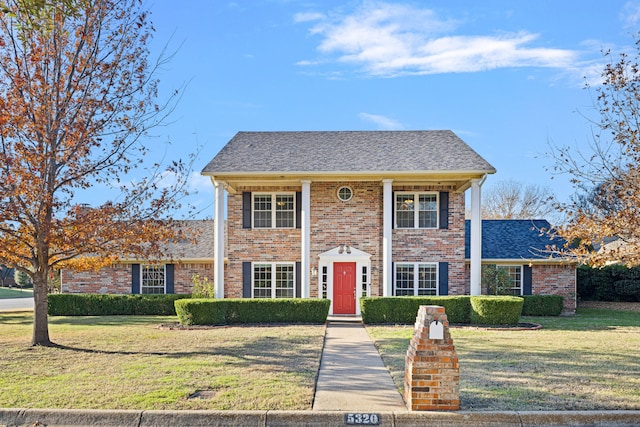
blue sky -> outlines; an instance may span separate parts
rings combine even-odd
[[[547,169],[554,163],[545,156],[550,142],[584,148],[589,145],[591,130],[588,118],[598,118],[591,99],[595,92],[584,90],[585,76],[595,85],[603,65],[602,49],[614,52],[633,51],[633,34],[640,30],[640,1],[592,0],[535,1],[461,0],[446,1],[219,0],[176,2],[157,1],[149,4],[156,32],[151,50],[158,55],[166,43],[177,54],[160,74],[162,94],[188,83],[170,123],[155,131],[160,141],[170,141],[168,156],[179,157],[202,146],[191,181],[191,187],[198,192],[189,199],[203,210],[201,216],[212,216],[212,183],[198,173],[237,131],[324,130],[403,130],[452,129],[499,171],[487,179],[485,189],[498,181],[512,179],[525,183],[549,186],[561,200],[573,193],[567,177],[551,178]]]

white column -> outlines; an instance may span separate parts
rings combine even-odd
[[[301,225],[301,272],[302,276],[301,281],[301,286],[302,298],[310,298],[310,240],[311,236],[310,231],[310,187],[311,181],[307,180],[301,181],[302,187]]]
[[[393,292],[392,252],[393,206],[394,205],[392,187],[393,179],[382,179],[383,187],[383,275],[382,279],[383,285],[383,296],[392,296]]]
[[[471,180],[471,208],[470,241],[470,295],[481,295],[481,273],[482,251],[482,235],[481,212],[481,186],[484,181],[484,177],[482,180],[478,179]]]
[[[215,298],[224,298],[224,234],[225,227],[224,212],[225,209],[224,198],[225,191],[223,182],[213,180],[214,188],[214,218],[215,222],[214,229],[214,282]]]

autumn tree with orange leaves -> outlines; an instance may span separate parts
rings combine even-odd
[[[154,30],[141,0],[9,0],[1,3],[0,24],[0,263],[28,274],[33,281],[35,306],[32,345],[53,345],[49,336],[47,310],[47,280],[60,267],[83,269],[102,267],[127,254],[152,259],[161,255],[162,243],[176,236],[168,218],[185,192],[185,181],[190,164],[176,161],[167,166],[144,164],[149,145],[148,131],[162,122],[175,104],[176,93],[162,104],[158,104],[158,80],[154,77],[164,58],[152,61],[147,46]],[[94,186],[105,187],[118,194],[112,200],[88,209],[78,204],[78,193]],[[172,185],[164,185],[159,178],[168,173],[174,177]],[[135,170],[145,175],[134,181],[125,177]]]
[[[610,52],[605,53],[605,58],[609,59],[602,72],[602,82],[595,87],[595,106],[599,113],[599,120],[593,121],[594,134],[589,149],[575,149],[571,147],[552,147],[551,155],[555,160],[555,172],[569,174],[577,192],[571,202],[557,205],[566,216],[566,224],[559,228],[559,233],[572,244],[565,249],[578,260],[593,266],[602,266],[612,262],[620,262],[629,266],[640,265],[640,65],[640,34],[636,36],[635,55],[623,53],[614,61]]]

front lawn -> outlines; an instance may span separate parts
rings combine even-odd
[[[320,361],[325,325],[308,325],[249,327],[224,327],[188,330],[165,330],[157,328],[158,324],[177,321],[176,317],[130,316],[72,317],[50,317],[50,335],[60,348],[29,347],[33,315],[25,313],[0,313],[0,407],[46,408],[155,409],[263,410],[272,409],[311,410],[315,378]]]
[[[524,317],[522,321],[542,324],[544,329],[527,331],[499,331],[468,327],[450,329],[460,363],[461,410],[587,410],[640,409],[640,313],[595,309],[578,309],[577,315],[572,317]],[[413,331],[412,326],[367,326],[368,332],[375,342],[399,389],[402,390],[404,375],[404,356]]]

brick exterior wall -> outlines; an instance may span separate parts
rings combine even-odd
[[[413,335],[408,348],[405,360],[405,375],[404,398],[409,410],[416,411],[439,411],[458,410],[460,406],[460,371],[458,357],[449,330],[449,323],[443,306],[421,306],[418,312]],[[442,338],[435,338],[430,335],[430,325],[434,320],[443,325]]]
[[[563,313],[568,314],[574,314],[576,309],[576,269],[575,265],[541,264],[532,264],[532,294],[537,295],[559,295],[564,297],[564,306]],[[466,283],[470,283],[470,266],[466,263],[465,270]],[[482,290],[482,294],[487,294],[487,289],[483,285]]]
[[[113,264],[112,266],[103,268],[98,271],[84,271],[76,272],[68,270],[61,270],[61,292],[66,293],[124,294],[132,294],[132,269],[131,264]],[[213,281],[213,263],[175,263],[174,268],[174,294],[190,294],[192,289],[192,278],[194,273]]]
[[[310,254],[311,266],[318,265],[318,255],[342,245],[347,245],[370,254],[372,271],[370,272],[371,296],[383,295],[382,276],[383,189],[381,182],[312,182],[310,188]],[[240,187],[227,197],[228,215],[228,264],[225,271],[225,298],[242,297],[242,262],[299,262],[301,258],[301,229],[257,229],[243,228],[243,192],[277,193],[302,191],[300,186],[264,186],[260,187]],[[463,193],[455,193],[449,187],[417,186],[396,186],[393,191],[439,192],[449,191],[449,229],[393,229],[393,262],[449,262],[449,295],[468,293],[469,286],[464,277],[464,222],[465,200]],[[351,200],[345,202],[338,199],[337,192],[341,186],[349,186],[353,192]],[[311,277],[310,288],[310,297],[318,297],[318,277]]]

